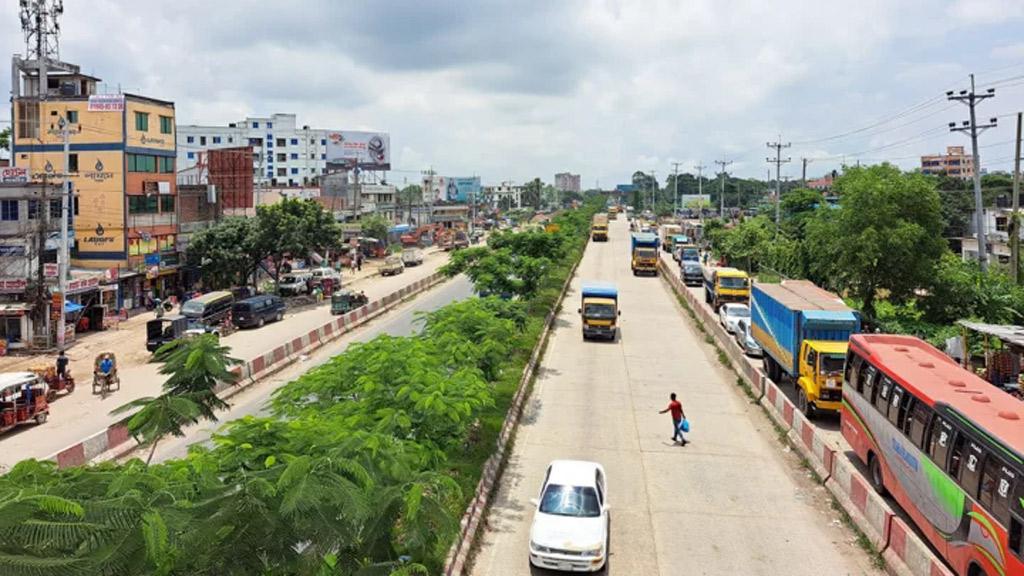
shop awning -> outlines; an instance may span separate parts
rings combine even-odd
[[[994,337],[1009,344],[1020,347],[1024,347],[1024,327],[1013,325],[998,325],[975,322],[964,320],[960,320],[958,324],[968,329],[976,332]]]
[[[28,303],[8,303],[6,304],[0,304],[0,316],[21,316],[30,311],[32,308]]]
[[[64,306],[65,310],[65,314],[72,313],[82,310],[85,307],[75,302],[69,301],[65,301]]]

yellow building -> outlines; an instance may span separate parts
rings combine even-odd
[[[15,166],[27,168],[33,181],[60,180],[65,171],[64,142],[58,123],[63,117],[71,130],[67,171],[73,183],[74,193],[72,267],[105,270],[108,278],[139,278],[123,288],[118,305],[137,306],[144,291],[160,293],[170,289],[177,274],[175,157],[176,153],[174,103],[132,94],[96,95],[97,79],[74,71],[50,74],[46,99],[38,97],[38,90],[29,90],[25,96],[16,91],[13,103],[12,159]],[[24,84],[31,85],[31,77]]]

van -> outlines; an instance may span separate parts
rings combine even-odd
[[[258,295],[234,303],[232,310],[233,323],[240,328],[261,327],[267,322],[279,321],[284,318],[285,305],[283,299],[274,295]]]
[[[278,284],[278,293],[283,296],[308,294],[312,283],[313,275],[306,271],[297,271],[282,276]]]
[[[181,313],[195,323],[210,325],[220,324],[225,320],[234,302],[234,297],[231,292],[223,291],[217,291],[208,293],[184,302],[181,307]]]

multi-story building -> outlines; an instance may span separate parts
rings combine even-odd
[[[175,148],[175,112],[174,103],[134,94],[97,94],[97,78],[80,73],[78,66],[63,64],[64,69],[48,74],[45,90],[40,90],[37,69],[19,65],[16,58],[12,91],[13,119],[12,156],[14,166],[27,168],[33,181],[70,179],[75,195],[71,266],[105,270],[107,278],[119,280],[119,290],[104,295],[104,304],[129,308],[140,304],[143,292],[162,296],[177,283]],[[67,165],[65,165],[63,126],[69,131]]]
[[[930,155],[921,157],[921,171],[925,174],[945,174],[951,177],[970,178],[974,177],[974,166],[972,154],[966,154],[963,146],[948,146],[944,155]]]
[[[555,180],[554,187],[558,190],[564,192],[573,192],[578,193],[581,191],[580,176],[579,174],[566,173],[555,174]]]
[[[522,197],[524,190],[523,186],[515,185],[510,182],[504,182],[495,186],[487,186],[483,187],[483,196],[492,207],[498,209],[516,209],[522,207]]]
[[[252,174],[256,185],[293,186],[312,184],[317,177],[327,173],[327,151],[329,134],[333,131],[325,129],[312,129],[308,126],[297,127],[295,114],[274,114],[269,117],[252,117],[223,126],[180,125],[177,129],[178,148],[177,159],[180,170],[188,170],[202,160],[203,151],[248,146],[252,147]]]

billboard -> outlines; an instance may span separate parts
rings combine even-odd
[[[88,112],[124,112],[125,108],[125,99],[123,94],[93,94],[88,97],[88,101],[87,108]]]
[[[376,132],[346,131],[330,131],[327,135],[326,159],[328,163],[347,164],[357,163],[362,170],[390,170],[390,139],[388,133]]]
[[[481,186],[480,177],[466,177],[428,176],[423,179],[422,186],[424,193],[424,201],[434,202],[465,203],[481,197]]]

